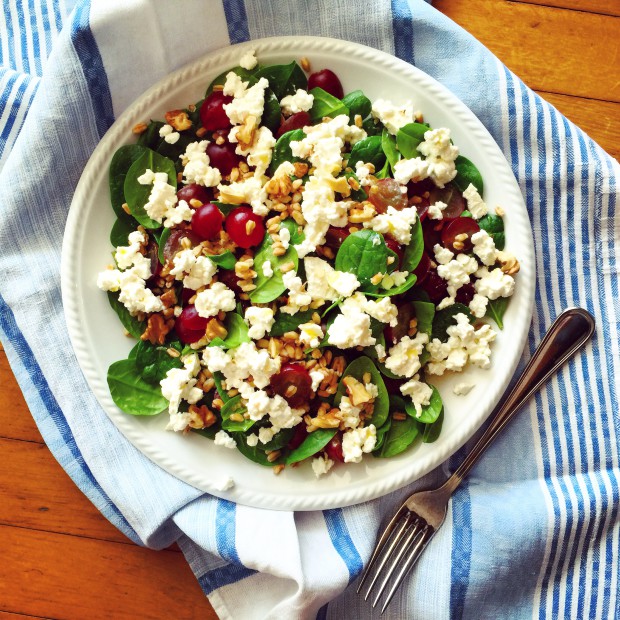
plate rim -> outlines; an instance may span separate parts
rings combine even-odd
[[[342,507],[377,498],[414,482],[445,461],[472,437],[492,412],[516,369],[528,335],[534,304],[535,279],[533,275],[534,255],[533,237],[524,200],[511,168],[493,137],[471,110],[455,95],[435,79],[419,69],[385,52],[357,43],[326,37],[292,37],[288,36],[259,39],[221,48],[202,56],[164,77],[133,101],[119,116],[97,145],[85,166],[77,186],[68,212],[61,252],[61,289],[64,312],[71,343],[81,370],[92,392],[108,418],[134,446],[154,463],[180,480],[210,494],[245,505],[278,510],[310,510]],[[372,61],[411,78],[431,96],[455,107],[454,116],[498,168],[498,183],[507,189],[505,200],[521,212],[521,225],[519,231],[511,227],[511,233],[520,236],[519,255],[531,277],[521,277],[517,283],[520,302],[526,316],[509,360],[503,360],[505,369],[500,388],[494,385],[485,410],[469,419],[458,438],[433,453],[434,457],[417,460],[418,467],[406,466],[397,474],[392,473],[387,481],[380,479],[365,485],[355,485],[346,491],[309,493],[304,496],[283,495],[277,492],[277,477],[270,492],[236,486],[229,491],[218,490],[215,482],[194,471],[179,468],[170,454],[161,454],[148,443],[144,435],[136,434],[133,417],[121,412],[111,401],[105,378],[100,377],[90,359],[79,313],[79,290],[72,273],[80,238],[80,215],[94,178],[99,172],[98,165],[111,148],[130,142],[132,128],[143,107],[161,97],[164,90],[173,89],[196,73],[202,71],[214,76],[218,67],[232,67],[243,53],[250,49],[256,50],[257,55],[266,54],[290,53],[291,57],[316,53],[349,53],[358,61]]]

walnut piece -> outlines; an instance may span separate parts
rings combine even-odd
[[[189,118],[186,112],[182,110],[174,110],[166,112],[165,117],[166,122],[170,125],[177,131],[183,131],[188,129],[192,126],[192,122]]]
[[[151,314],[148,319],[146,328],[141,336],[141,340],[145,341],[147,340],[154,344],[164,345],[166,336],[170,331],[174,323],[173,321],[167,322],[163,316],[159,314]]]

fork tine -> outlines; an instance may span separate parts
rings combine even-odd
[[[377,579],[381,573],[384,566],[391,556],[395,548],[399,543],[411,520],[411,513],[408,512],[403,520],[402,519],[397,529],[392,538],[389,546],[383,554],[379,565],[365,595],[364,600],[367,600],[372,590]],[[375,560],[379,559],[378,554]]]
[[[376,606],[392,575],[406,551],[415,539],[423,530],[426,525],[425,521],[415,515],[413,515],[415,519],[411,525],[403,543],[388,569],[386,574],[381,584],[378,592],[372,604],[373,608]]]
[[[435,532],[434,528],[426,524],[421,535],[416,542],[401,570],[395,579],[391,589],[387,595],[381,610],[381,614],[383,614],[406,575],[407,575],[419,558],[427,545],[429,543]]]
[[[377,543],[366,568],[363,573],[357,588],[357,593],[359,593],[364,583],[369,575],[383,548],[387,542],[397,524],[401,519],[404,513],[405,507],[403,505],[394,515],[386,527]],[[410,513],[407,509],[406,515],[410,518]]]

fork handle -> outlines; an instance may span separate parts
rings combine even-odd
[[[595,329],[594,319],[590,313],[580,308],[569,308],[560,314],[549,329],[512,389],[502,402],[488,427],[462,463],[441,488],[445,491],[452,494],[489,445],[520,409],[523,404],[541,387],[543,383],[580,349],[586,344],[593,334]]]

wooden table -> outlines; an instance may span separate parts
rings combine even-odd
[[[116,530],[77,489],[47,449],[33,421],[9,367],[4,350],[0,351],[0,619],[41,617],[59,619],[202,618],[206,620],[217,618],[178,549],[155,552],[135,546]],[[477,37],[514,72],[584,130],[615,158],[620,156],[620,83],[618,71],[620,60],[620,2],[616,0],[532,0],[513,2],[502,0],[436,0],[435,6]]]

